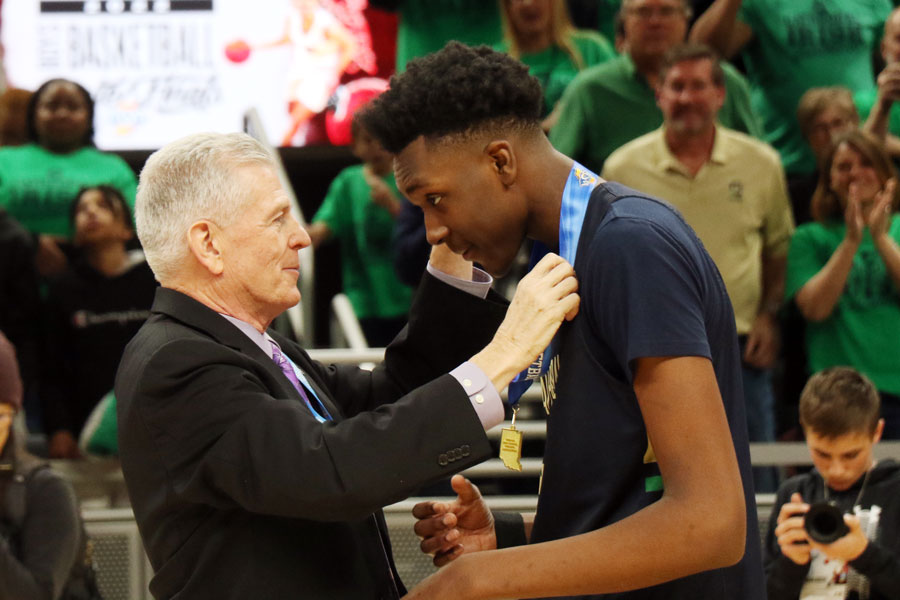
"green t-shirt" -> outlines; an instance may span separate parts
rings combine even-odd
[[[879,390],[900,395],[900,296],[869,234],[865,231],[842,294],[831,315],[822,322],[808,322],[806,326],[806,339],[810,370],[814,373],[831,366],[843,365],[852,366],[870,377]],[[844,239],[846,226],[841,220],[823,224],[815,222],[802,225],[796,231],[792,239],[788,256],[786,283],[786,297],[791,298],[824,266]],[[894,214],[889,231],[890,238],[900,242],[900,216]]]
[[[398,6],[399,17],[396,51],[396,72],[402,72],[410,59],[425,55],[440,49],[450,40],[457,40],[470,45],[484,44],[494,46],[502,40],[502,29],[499,4],[494,0],[402,0]]]
[[[621,0],[594,0],[597,5],[597,11],[598,17],[597,30],[605,36],[609,40],[615,40],[615,22],[617,15],[620,11],[621,7]]]
[[[660,127],[663,122],[663,116],[656,103],[655,94],[643,76],[637,72],[629,55],[623,55],[579,73],[563,94],[561,110],[557,123],[550,131],[550,140],[557,149],[595,172],[600,172],[607,157],[622,145]],[[757,137],[761,137],[761,129],[750,106],[749,87],[745,79],[731,66],[723,63],[725,74],[726,99],[718,117],[722,125]]]
[[[578,66],[567,52],[558,46],[554,45],[547,49],[536,53],[523,54],[519,59],[529,67],[529,73],[540,81],[544,92],[544,116],[550,112],[562,96],[566,88],[579,72]],[[571,42],[581,57],[582,69],[601,64],[615,57],[616,53],[608,40],[596,32],[581,30],[575,30],[570,37]],[[505,52],[509,51],[509,45],[505,42],[496,46],[499,51]]]
[[[778,150],[787,173],[809,173],[815,170],[815,160],[800,131],[796,116],[797,105],[802,94],[812,87],[843,85],[855,93],[875,87],[871,58],[880,39],[883,23],[892,8],[889,0],[746,0],[742,4],[738,18],[752,28],[754,35],[743,54],[751,89],[752,106],[762,120],[766,140]]]
[[[856,93],[853,97],[862,122],[866,121],[876,102],[878,93],[877,88],[873,88]],[[896,136],[900,136],[900,107],[895,101],[891,106],[888,117],[888,132]]]
[[[372,202],[370,188],[364,178],[362,165],[355,165],[341,171],[331,184],[322,205],[312,220],[325,223],[340,242],[343,286],[358,318],[380,317],[386,319],[408,314],[413,290],[399,281],[395,275],[392,257],[392,237],[394,221],[388,211]],[[383,179],[399,197],[393,175],[389,175]]]
[[[133,209],[137,183],[133,172],[126,162],[116,155],[101,152],[92,147],[85,147],[68,154],[55,154],[36,144],[28,144],[20,147],[0,148],[0,204],[29,231],[36,233],[70,236],[72,232],[69,214],[71,204],[80,188],[91,185],[108,184],[120,190],[129,206]]]

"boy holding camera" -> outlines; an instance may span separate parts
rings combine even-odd
[[[814,600],[853,598],[861,600],[900,599],[900,464],[892,460],[875,460],[872,449],[880,439],[884,423],[879,417],[880,400],[874,385],[864,376],[849,367],[832,367],[811,377],[800,397],[799,414],[815,470],[789,479],[779,488],[766,539],[765,562],[769,600]],[[843,522],[828,517],[828,509],[817,505],[832,504],[842,514]]]

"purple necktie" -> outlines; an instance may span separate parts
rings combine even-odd
[[[322,408],[322,412],[317,411],[310,400],[304,387],[297,377],[293,368],[280,349],[275,343],[272,344],[273,356],[273,360],[292,384],[304,400],[309,409],[318,420],[322,421],[331,419],[330,415],[318,399],[317,402]]]

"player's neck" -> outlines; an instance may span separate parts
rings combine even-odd
[[[530,184],[529,203],[528,237],[544,243],[548,248],[555,249],[559,247],[559,225],[562,196],[573,164],[573,160],[551,148],[549,151],[532,158],[534,168],[528,170],[532,175]]]

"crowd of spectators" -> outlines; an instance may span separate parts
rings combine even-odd
[[[834,188],[840,179],[862,207],[870,206],[895,172],[890,160],[870,191],[833,158],[855,153],[860,163],[900,154],[900,112],[893,106],[900,95],[900,14],[887,1],[806,0],[788,5],[768,0],[612,0],[596,4],[569,0],[500,0],[496,3],[454,1],[429,3],[408,1],[372,3],[399,14],[397,66],[452,39],[490,45],[523,61],[544,88],[545,129],[556,148],[593,170],[675,204],[711,250],[732,298],[745,361],[745,391],[752,440],[771,440],[797,423],[790,417],[808,374],[842,361],[866,372],[886,396],[883,411],[898,410],[900,362],[871,339],[849,336],[837,354],[832,343],[818,343],[824,329],[836,333],[850,311],[854,325],[886,336],[898,302],[893,270],[893,220],[877,221],[886,235],[871,231],[864,212],[861,229],[849,216],[850,193]],[[29,425],[50,435],[51,456],[78,456],[75,440],[92,404],[108,391],[111,366],[76,403],[77,376],[69,376],[73,357],[100,359],[91,342],[77,341],[91,319],[120,327],[125,340],[152,298],[152,284],[134,251],[129,224],[136,183],[133,171],[118,157],[93,146],[93,99],[77,82],[54,78],[32,93],[11,88],[0,94],[0,279],[0,327],[18,348]],[[372,345],[384,345],[399,328],[428,253],[421,213],[396,193],[389,157],[359,130],[353,151],[363,164],[341,173],[334,181],[311,227],[316,247],[332,236],[341,242],[344,287]],[[99,261],[77,228],[77,198],[105,198],[99,205],[117,224],[115,258]],[[707,43],[725,58],[739,58],[736,66],[710,55],[713,81],[689,76],[671,89],[661,74],[670,74],[674,56],[694,65],[705,58],[683,59],[686,39]],[[831,310],[825,311],[818,295],[807,301],[807,291],[830,261],[843,257],[844,274],[834,285]],[[682,131],[691,114],[714,125],[692,158],[676,151],[677,130],[696,142],[698,134]],[[821,229],[851,242],[824,250],[804,245]],[[105,294],[117,300],[103,310],[135,316],[134,321],[103,317],[96,305]],[[866,133],[843,137],[843,150],[836,153],[835,137],[862,129]],[[789,245],[787,294],[781,297]],[[864,356],[880,357],[877,370]],[[895,432],[889,417],[885,435]],[[756,372],[763,384],[749,383]]]
[[[743,364],[744,393],[750,439],[763,442],[801,434],[796,407],[808,376],[835,366],[850,366],[864,374],[881,396],[879,438],[900,439],[900,192],[896,182],[900,143],[900,15],[889,0],[713,0],[606,0],[595,4],[573,0],[371,1],[372,5],[399,13],[397,67],[454,39],[487,44],[522,60],[544,88],[544,127],[556,149],[606,177],[676,205],[715,260],[733,305]],[[0,330],[14,345],[28,428],[46,433],[50,458],[79,458],[79,432],[97,403],[111,390],[120,352],[148,314],[156,284],[134,241],[131,215],[137,183],[132,169],[118,156],[98,150],[93,143],[93,99],[79,83],[55,78],[33,92],[9,88],[0,95]],[[402,198],[393,179],[391,156],[354,122],[353,153],[363,163],[344,170],[334,180],[308,231],[315,247],[334,237],[340,244],[344,288],[372,346],[385,346],[402,326],[429,251],[421,211]],[[770,471],[756,473],[758,491],[775,491],[778,481]]]

